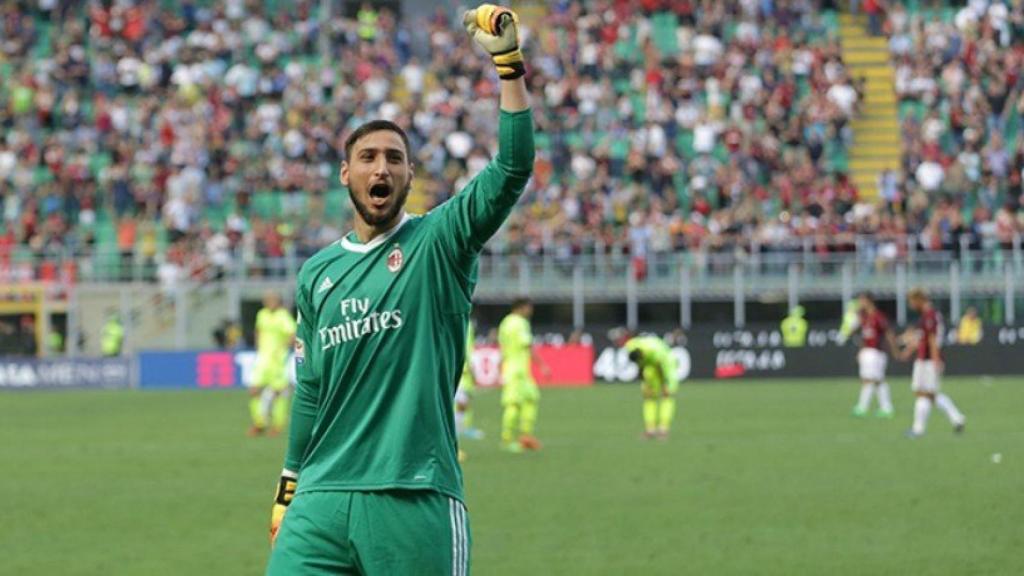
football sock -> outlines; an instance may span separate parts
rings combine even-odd
[[[914,409],[914,418],[912,430],[915,434],[922,434],[925,432],[926,424],[932,405],[931,400],[922,396],[916,398]]]
[[[538,409],[538,403],[529,401],[522,404],[520,416],[520,430],[522,434],[532,436],[534,432],[534,428],[537,417]]]
[[[260,396],[250,397],[249,404],[250,414],[253,426],[259,428],[264,428],[266,425],[266,420],[262,408],[262,400]]]
[[[269,386],[265,386],[260,396],[260,403],[261,419],[262,420],[264,427],[271,418],[271,413],[274,400],[276,395],[273,389]]]
[[[518,404],[510,404],[505,406],[502,417],[502,443],[508,443],[513,442],[516,438],[515,433],[516,425],[519,420],[520,410]]]
[[[676,404],[674,397],[667,397],[660,400],[659,411],[659,429],[665,433],[669,430],[675,414]]]
[[[887,382],[883,381],[877,385],[877,391],[879,407],[883,412],[891,412],[893,408],[891,399],[890,388]]]
[[[958,425],[963,423],[965,419],[964,415],[960,412],[951,399],[947,395],[939,393],[936,397],[935,402],[939,409],[946,413],[950,421],[954,425]]]
[[[456,407],[454,415],[455,424],[456,428],[456,432],[461,435],[467,428],[466,423],[466,419],[465,412]]]
[[[289,396],[284,393],[276,394],[272,407],[272,415],[271,413],[273,427],[279,430],[283,429],[287,423],[289,406]]]
[[[657,427],[658,411],[658,403],[656,399],[644,399],[643,404],[643,416],[645,432],[654,432]]]
[[[463,430],[468,430],[473,428],[473,412],[471,406],[466,406],[462,412]]]
[[[874,390],[874,386],[869,384],[862,384],[858,401],[856,408],[858,412],[866,412],[869,407]]]

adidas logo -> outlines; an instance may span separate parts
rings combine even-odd
[[[325,292],[333,287],[333,283],[329,277],[325,277],[323,281],[319,286],[317,290],[317,294]]]

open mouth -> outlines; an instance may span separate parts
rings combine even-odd
[[[369,192],[369,196],[372,204],[379,207],[384,205],[391,194],[392,190],[391,186],[385,183],[377,183],[370,187]]]

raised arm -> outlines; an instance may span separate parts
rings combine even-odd
[[[498,229],[508,216],[524,189],[532,173],[535,154],[533,131],[533,118],[529,106],[529,97],[524,79],[525,67],[518,42],[517,17],[508,9],[488,4],[484,4],[464,14],[464,24],[469,35],[490,54],[500,79],[500,103],[497,156],[451,200],[439,208],[442,214],[444,230],[442,235],[454,244],[453,248],[462,253],[476,254]]]

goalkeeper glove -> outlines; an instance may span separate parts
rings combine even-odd
[[[297,474],[288,470],[283,470],[278,485],[272,510],[270,530],[270,537],[271,547],[275,543],[277,535],[286,512],[294,496],[297,482]]]
[[[490,4],[482,4],[475,9],[465,12],[463,23],[470,36],[491,55],[501,80],[512,80],[524,76],[526,72],[522,53],[519,48],[517,27],[518,17],[514,12],[506,8]]]

